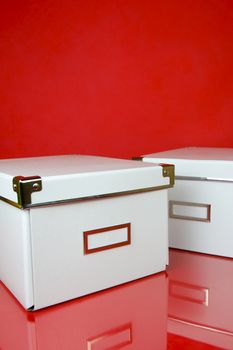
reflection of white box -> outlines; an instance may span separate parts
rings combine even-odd
[[[36,158],[0,160],[0,222],[1,226],[0,237],[0,278],[26,308],[37,309],[110,287],[164,270],[167,262],[167,188],[173,185],[173,166],[160,166],[124,160],[86,156],[61,156]]]
[[[163,350],[167,349],[167,280],[166,273],[162,273],[145,278],[82,298],[31,313],[26,312],[0,282],[0,344],[2,350],[85,350],[122,349],[154,349]]]
[[[152,154],[144,156],[143,160],[147,162],[171,162],[175,165],[176,181],[174,189],[169,191],[169,243],[171,247],[184,249],[230,257],[233,257],[233,236],[232,232],[233,222],[233,149],[207,148],[186,148]]]
[[[169,286],[168,332],[191,339],[216,346],[220,349],[233,349],[233,300],[232,296],[233,292],[233,280],[232,276],[233,266],[233,260],[231,259],[176,250],[170,250],[170,268],[168,268]]]

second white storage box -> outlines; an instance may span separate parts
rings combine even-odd
[[[167,188],[173,186],[174,167],[170,165],[156,165],[102,157],[82,156],[60,156],[50,157],[0,160],[0,278],[26,309],[37,309],[104,289],[164,270],[168,260],[167,213]]]
[[[171,247],[183,249],[229,257],[233,257],[233,149],[215,148],[201,148],[192,147],[151,154],[144,156],[143,160],[147,162],[157,163],[158,162],[171,162],[175,165],[176,171],[176,185],[169,193],[169,242]]]

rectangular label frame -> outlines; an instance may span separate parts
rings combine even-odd
[[[83,232],[84,248],[84,254],[86,255],[107,250],[129,245],[131,244],[131,223],[126,223],[124,224],[116,225],[97,229]],[[127,240],[125,241],[120,242],[103,246],[95,248],[91,248],[91,250],[88,246],[88,237],[91,235],[103,233],[105,232],[118,230],[124,228],[128,229],[127,230]]]
[[[211,205],[209,204],[197,203],[193,202],[177,201],[170,200],[169,203],[169,218],[185,220],[197,221],[206,222],[210,222],[211,220]],[[207,212],[206,218],[199,218],[194,216],[190,216],[184,215],[174,214],[174,208],[175,204],[177,206],[184,206],[193,207],[206,208]]]

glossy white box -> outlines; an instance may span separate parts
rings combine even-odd
[[[174,189],[169,190],[169,243],[170,247],[183,249],[229,257],[233,257],[233,153],[233,149],[215,148],[199,148],[191,147],[146,155],[143,158],[144,161],[153,163],[162,162],[171,163],[175,164],[176,179]]]
[[[168,260],[167,213],[167,189],[173,185],[174,166],[147,164],[124,160],[87,156],[60,156],[50,157],[0,160],[0,226],[0,278],[26,309],[38,309],[104,289],[164,270]]]

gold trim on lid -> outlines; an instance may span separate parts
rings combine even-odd
[[[37,192],[42,190],[42,181],[40,177],[38,176],[33,176],[27,177],[21,176],[17,176],[13,178],[13,190],[17,193],[18,205],[19,208],[23,208],[31,204],[31,195],[33,192]]]
[[[169,177],[169,183],[157,186],[136,189],[110,193],[106,193],[84,197],[72,198],[67,198],[62,200],[52,201],[48,202],[32,203],[31,198],[32,193],[37,192],[42,190],[42,180],[40,176],[33,176],[27,177],[21,176],[17,176],[13,178],[13,189],[17,194],[17,201],[13,201],[1,196],[0,195],[0,200],[21,209],[25,209],[42,206],[55,205],[72,202],[76,202],[88,200],[95,200],[101,198],[107,198],[141,193],[145,192],[156,191],[170,188],[174,186],[174,165],[168,164],[159,164],[162,168],[162,173],[163,177]]]

